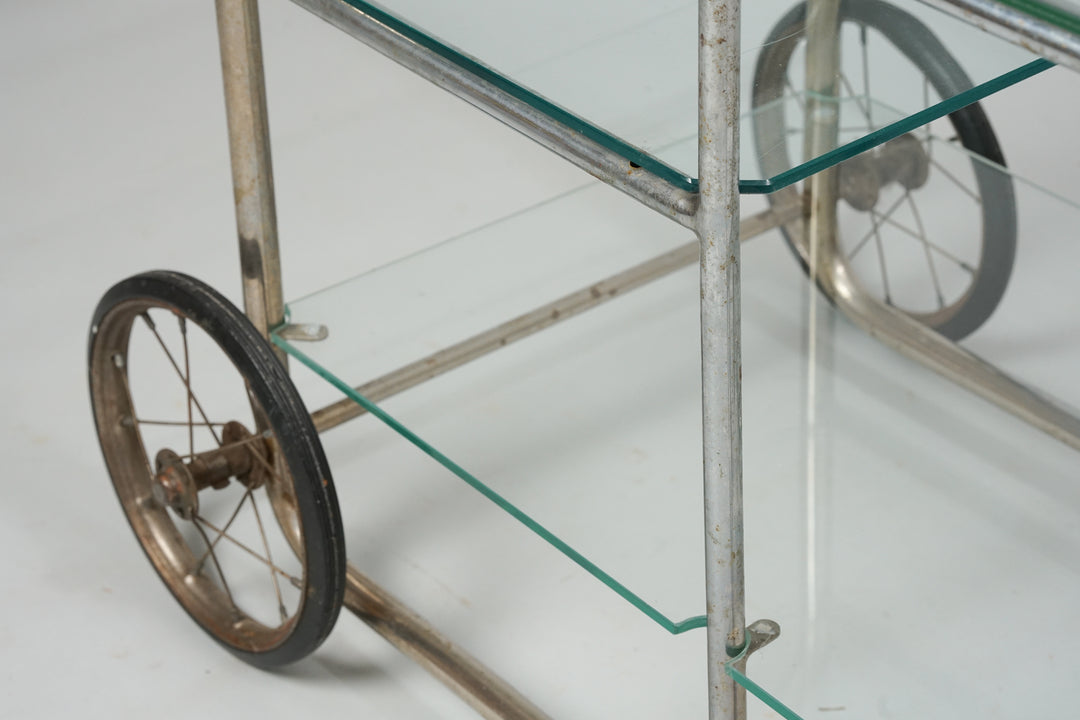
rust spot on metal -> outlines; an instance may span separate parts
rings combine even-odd
[[[239,241],[242,274],[245,279],[257,279],[263,277],[262,256],[258,241],[252,238],[240,236]]]

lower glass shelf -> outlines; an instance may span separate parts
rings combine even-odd
[[[673,633],[697,624],[702,607],[698,577],[686,568],[703,562],[699,523],[687,526],[686,517],[700,517],[700,474],[696,292],[696,241],[670,265],[686,268],[663,280],[482,358],[375,405],[353,391],[349,394],[440,464],[481,491],[623,594],[640,593],[631,600]],[[600,185],[591,185],[547,204],[443,244],[388,267],[289,305],[291,321],[327,323],[331,337],[314,344],[283,343],[287,350],[343,390],[357,377],[373,379],[424,358],[584,287],[584,301],[609,297],[612,289],[597,282],[694,240],[690,233]],[[632,494],[634,508],[605,519],[611,537],[590,536],[610,498]],[[637,544],[625,540],[625,529],[668,527],[660,544],[643,534]],[[640,558],[651,566],[670,567],[670,577],[638,581]],[[651,419],[658,409],[672,421],[661,436],[652,435]],[[539,322],[573,312],[573,305],[541,312]],[[491,465],[491,449],[520,459]],[[688,400],[671,409],[665,399],[673,393]],[[656,387],[654,374],[664,365],[663,375],[674,379]],[[561,381],[552,386],[549,368],[558,368]],[[670,466],[668,462],[679,449],[682,460]],[[566,216],[577,218],[575,228],[566,227]],[[514,421],[528,407],[525,425]],[[503,336],[487,344],[499,348]],[[599,416],[582,407],[603,409]]]
[[[743,246],[745,488],[748,616],[779,620],[784,635],[750,661],[749,678],[803,717],[1025,717],[1063,712],[1080,666],[1080,630],[1074,609],[1080,602],[1080,493],[1075,452],[884,347],[842,320],[812,292],[791,252],[772,234]],[[317,343],[275,340],[314,371],[342,388],[374,380],[582,288],[605,295],[604,279],[671,251],[681,270],[408,390],[365,404],[368,415],[353,422],[355,440],[334,440],[353,458],[356,478],[337,472],[353,559],[377,565],[381,534],[392,535],[396,556],[412,557],[408,533],[437,538],[438,553],[468,577],[439,579],[456,598],[505,582],[507,569],[469,563],[500,538],[464,509],[453,474],[515,505],[528,525],[596,575],[618,582],[621,593],[670,632],[693,626],[704,607],[697,285],[691,234],[601,185],[592,185],[289,305],[292,323],[326,323],[331,336]],[[1069,276],[1080,260],[1080,247],[1060,240],[1075,224],[1077,209],[1015,181],[1021,241],[1009,290],[991,320],[964,342],[1011,371],[1078,405],[1080,338]],[[935,220],[958,215],[955,200],[930,185],[913,196],[947,201],[918,215],[927,228],[941,227],[943,247],[952,226]],[[825,317],[827,361],[806,354],[806,309],[811,301]],[[969,159],[947,136],[927,140],[954,182]],[[554,605],[562,589],[557,576],[539,591]],[[874,241],[869,242],[865,285],[873,292]],[[609,697],[607,708],[629,717],[639,711]],[[763,705],[752,705],[752,717],[774,717]],[[915,223],[910,212],[892,225]]]

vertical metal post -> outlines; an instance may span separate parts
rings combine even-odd
[[[738,171],[739,109],[739,0],[699,0],[699,161],[700,199],[695,224],[700,243],[701,330],[706,567],[709,716],[713,720],[740,720],[745,717],[745,693],[725,671],[725,664],[746,643],[743,556],[742,479],[740,276]]]
[[[834,167],[810,177],[807,182],[809,200],[805,224],[810,281],[807,288],[806,344],[807,360],[805,410],[806,533],[807,609],[807,662],[812,662],[820,640],[822,624],[818,601],[828,570],[827,565],[819,563],[829,529],[827,522],[829,477],[828,409],[831,399],[833,313],[818,287],[825,284],[828,295],[832,295],[830,266],[837,251],[837,213],[839,168]],[[806,90],[804,156],[807,160],[824,154],[838,146],[839,106],[837,101],[840,73],[839,0],[807,0],[806,31]]]
[[[216,0],[217,18],[224,84],[241,265],[245,312],[259,331],[266,337],[271,328],[284,321],[284,309],[273,184],[258,8],[256,0]]]
[[[839,106],[837,102],[840,57],[839,14],[840,0],[807,0],[806,31],[806,108],[804,154],[806,159],[817,157],[835,148],[837,143],[839,123]],[[836,204],[838,197],[838,170],[834,167],[813,176],[808,180],[810,203],[807,229],[810,254],[811,279],[816,280],[821,267],[819,254],[833,250],[836,239]]]

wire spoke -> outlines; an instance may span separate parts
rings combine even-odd
[[[280,482],[284,482],[284,479],[274,466],[252,448],[248,448],[255,460],[259,463]],[[263,438],[266,434],[257,437]],[[253,439],[244,442],[249,442]],[[266,431],[268,434],[270,431]]]
[[[868,31],[866,25],[860,25],[860,38],[863,72],[864,95],[867,102],[867,130],[871,131],[874,129],[872,116],[872,112],[869,65],[868,56]]]
[[[186,403],[187,407],[188,428],[189,446],[189,453],[194,456],[194,432],[192,405],[190,360],[186,324],[186,319],[182,316],[178,316],[179,325],[183,343],[185,385],[187,392],[187,399]]]
[[[897,229],[907,236],[926,244],[935,252],[952,262],[970,274],[974,274],[975,270],[971,265],[957,257],[957,256],[933,242],[927,237],[921,237],[919,233],[911,229],[900,223],[893,218],[886,218],[878,214],[871,210],[872,214],[876,215],[877,219],[883,224],[887,224]]]
[[[880,271],[881,273],[884,291],[884,300],[887,305],[893,305],[888,281],[885,257],[884,251],[884,247],[879,230],[880,226],[872,216],[871,220],[873,225],[873,233],[878,251]]]
[[[222,537],[260,562],[268,566],[273,572],[278,574],[290,581],[295,586],[302,587],[302,580],[290,574],[274,564],[228,533],[222,533]],[[221,532],[217,527],[200,515],[196,515],[195,519],[197,523],[203,525],[213,531],[217,532]]]
[[[227,423],[221,422],[206,422],[194,421],[190,423],[186,421],[178,421],[152,420],[140,418],[135,418],[134,421],[140,424],[158,426],[173,426],[186,427],[190,424],[196,427],[211,427],[209,426],[219,427],[223,426]]]
[[[871,217],[872,227],[856,244],[851,252],[848,256],[852,261],[858,253],[865,246],[878,230],[877,219],[883,221],[887,221],[904,200],[902,196],[883,214],[879,214],[875,212],[871,211]]]
[[[925,229],[916,205],[910,196],[910,192],[905,189],[904,193],[917,224],[920,239],[923,245],[926,258],[939,305],[939,309],[944,309],[945,305],[944,294],[942,290],[936,268],[934,264],[929,242],[926,236]]]
[[[201,570],[202,566],[206,559],[213,551],[213,550],[234,522],[243,506],[247,498],[252,492],[251,488],[247,488],[246,491],[222,529],[217,535],[213,542],[209,544],[208,549],[197,562],[197,571]]]
[[[845,73],[841,72],[840,77],[841,83],[846,89],[849,95],[855,102],[857,107],[866,119],[866,130],[872,130],[872,120],[869,108],[869,97],[860,97],[855,91]],[[862,127],[857,130],[861,131]]]
[[[209,429],[213,435],[216,442],[220,446],[222,442],[219,436],[210,423],[209,419],[198,399],[190,388],[190,384],[163,340],[156,327],[153,321],[149,316],[147,312],[142,312],[141,316],[153,334],[189,393],[191,400]]]
[[[254,512],[257,524],[263,545],[266,552],[270,567],[274,567],[273,560],[269,545],[266,536],[258,507],[253,497],[250,502]],[[282,621],[286,621],[288,617],[277,576],[277,574],[271,569],[270,573],[279,605],[279,610]]]
[[[930,95],[929,91],[930,87],[929,79],[924,76],[923,83],[923,107],[926,108],[930,107]],[[927,146],[927,151],[928,157],[932,158],[930,147],[929,147],[932,134],[930,123],[924,125],[925,139]]]
[[[923,239],[916,230],[913,230],[895,219],[891,217],[887,218],[871,209],[871,214],[876,216],[879,222],[889,225],[899,230],[903,233],[917,240],[923,241]]]
[[[219,451],[226,450],[233,448],[252,445],[261,440],[264,440],[271,436],[268,430],[265,433],[249,437],[245,439],[221,445],[220,447],[213,451],[215,454]],[[183,460],[191,460],[202,453],[196,453],[188,455],[178,456]],[[259,455],[252,450],[254,457],[262,459]],[[273,469],[265,465],[265,459],[263,464],[273,473]]]
[[[952,173],[933,158],[929,158],[931,164],[956,185],[960,189],[970,197],[977,204],[981,206],[982,202],[977,194],[965,185]]]
[[[221,580],[222,585],[231,604],[235,607],[236,605],[230,590],[223,571],[211,544],[205,532],[198,522],[192,523],[199,533],[209,550],[210,556]],[[197,572],[201,571],[201,562],[196,571]],[[196,515],[194,519],[198,520],[200,516]]]

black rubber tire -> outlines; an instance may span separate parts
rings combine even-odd
[[[972,162],[982,208],[982,248],[975,276],[966,294],[953,305],[957,308],[949,316],[930,324],[939,333],[953,340],[958,340],[972,333],[990,317],[1001,300],[1009,281],[1015,257],[1017,227],[1015,195],[1010,177],[977,162]],[[918,19],[880,0],[841,0],[839,12],[840,23],[854,23],[876,30],[922,72],[941,98],[947,98],[974,87],[969,77],[934,34]],[[806,4],[802,3],[792,8],[772,29],[756,62],[752,100],[754,109],[761,108],[782,96],[787,66],[805,24]],[[967,149],[1003,167],[1005,160],[996,136],[983,109],[976,103],[950,114],[949,118],[962,144]],[[763,149],[777,146],[786,128],[783,103],[776,103],[773,107],[754,113],[754,138],[764,177],[771,177],[791,167],[786,151],[763,157]],[[784,236],[806,269],[806,257],[793,243],[791,235],[784,229]],[[927,319],[911,312],[925,323]]]
[[[318,435],[301,400],[286,371],[268,343],[241,312],[220,294],[197,279],[175,272],[155,271],[133,276],[113,286],[104,296],[94,312],[89,344],[89,359],[92,403],[99,436],[109,470],[120,493],[110,456],[117,451],[102,426],[102,405],[110,401],[95,390],[94,378],[109,362],[109,354],[121,343],[126,354],[127,338],[118,336],[130,333],[131,325],[120,329],[109,343],[102,341],[103,331],[116,309],[148,300],[166,307],[199,326],[232,361],[265,412],[293,482],[301,524],[305,556],[305,588],[290,631],[276,646],[255,651],[230,642],[199,621],[159,568],[154,567],[189,615],[225,648],[244,661],[261,668],[271,668],[294,662],[314,651],[328,635],[340,613],[345,589],[345,552],[341,518],[331,474]],[[155,560],[149,548],[142,546],[153,565]],[[135,522],[125,506],[134,530]]]

